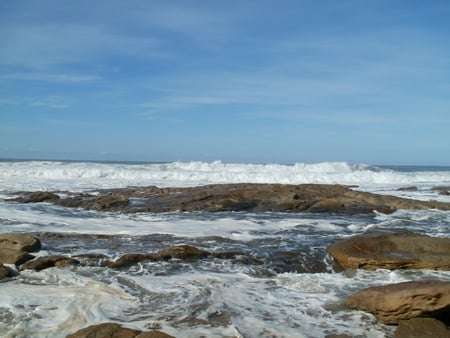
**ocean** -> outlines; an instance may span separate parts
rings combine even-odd
[[[431,236],[450,237],[450,212],[432,210],[416,211],[398,211],[391,214],[348,215],[266,212],[137,213],[103,212],[59,207],[48,203],[24,204],[6,201],[24,191],[57,191],[61,195],[98,189],[136,186],[185,187],[216,183],[281,183],[285,184],[324,183],[349,185],[358,190],[424,200],[450,201],[450,197],[432,188],[450,185],[450,167],[416,166],[401,167],[333,162],[310,164],[254,164],[213,162],[133,163],[126,162],[28,161],[2,160],[0,164],[0,232],[17,232],[30,234],[40,237],[44,248],[36,255],[105,255],[114,259],[126,253],[145,253],[180,244],[188,244],[212,252],[240,252],[242,257],[235,259],[213,257],[189,262],[181,261],[141,262],[124,269],[111,269],[96,263],[37,271],[25,270],[17,277],[0,282],[0,331],[2,337],[62,337],[90,324],[105,322],[117,322],[129,327],[145,330],[156,328],[177,337],[321,337],[334,334],[346,334],[353,337],[392,337],[396,328],[378,323],[372,315],[358,311],[347,310],[343,304],[347,297],[365,287],[428,278],[450,279],[450,271],[410,270],[342,271],[325,251],[326,247],[340,239],[374,229],[389,229],[402,228]]]

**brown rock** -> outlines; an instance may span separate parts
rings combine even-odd
[[[104,323],[100,324],[92,325],[82,329],[74,333],[67,335],[66,338],[175,338],[172,336],[164,333],[160,331],[151,331],[141,332],[143,331],[127,328],[125,328],[118,324],[114,323]]]
[[[41,247],[41,243],[40,243],[39,239],[26,235],[18,233],[2,233],[0,236],[0,249],[10,249],[19,251],[34,252],[39,251]]]
[[[0,249],[0,265],[1,263],[8,264],[12,264],[19,265],[24,263],[34,258],[35,257],[27,252],[10,249]]]
[[[14,271],[8,267],[3,265],[4,264],[0,264],[0,280],[16,276],[16,272]]]
[[[186,245],[173,246],[175,247],[163,249],[157,252],[163,259],[177,259],[186,260],[204,258],[209,256],[209,252],[201,250],[193,246]]]
[[[34,260],[25,263],[20,267],[24,270],[31,269],[39,271],[52,267],[61,267],[69,265],[75,265],[80,264],[78,260],[69,257],[61,256],[48,256],[44,257],[40,257]]]
[[[395,338],[450,338],[450,331],[445,324],[440,321],[433,318],[415,318],[413,319],[400,321],[396,333]]]
[[[141,331],[123,327],[118,324],[114,323],[101,323],[103,324],[92,325],[88,327],[82,329],[74,333],[67,335],[66,338],[135,338]]]
[[[162,260],[162,258],[159,254],[151,253],[142,254],[138,253],[134,253],[130,254],[126,254],[122,256],[118,259],[116,261],[107,263],[106,265],[112,268],[120,268],[125,267],[144,261],[157,261]]]
[[[125,195],[119,194],[113,193],[115,194],[109,194],[102,196],[97,197],[90,199],[84,200],[81,206],[87,209],[99,210],[118,211],[123,209],[128,206],[129,200]]]
[[[244,184],[222,184],[183,188],[167,188],[147,187],[99,190],[96,195],[79,194],[60,199],[53,199],[52,202],[63,206],[108,211],[141,212],[208,211],[214,212],[225,211],[252,211],[256,212],[269,211],[310,212],[327,212],[343,214],[352,214],[369,213],[375,210],[380,212],[389,213],[399,209],[417,210],[422,209],[431,209],[450,210],[450,203],[430,201],[420,201],[391,196],[379,195],[352,190],[348,187],[337,185],[315,184],[292,185],[274,184]],[[128,203],[132,198],[138,198],[140,203]]]
[[[49,202],[53,202],[61,198],[57,195],[53,193],[45,191],[41,191],[39,192],[32,192],[26,193],[22,196],[15,199],[14,200],[15,202],[26,203],[30,203]]]
[[[327,250],[339,263],[344,268],[361,268],[371,270],[381,268],[389,269],[410,268],[420,269],[422,268],[446,270],[450,270],[450,238],[437,238],[416,234],[406,230],[398,230],[394,232],[374,232],[352,237],[338,242],[328,247]]]
[[[135,338],[176,338],[163,332],[155,330],[156,331],[149,331],[143,332],[138,334]]]
[[[382,322],[386,324],[396,324],[403,320],[410,319],[426,315],[431,317],[436,316],[441,316],[443,312],[446,313],[450,308],[450,281],[428,280],[423,281],[407,282],[367,288],[349,297],[346,302],[346,306],[351,309],[355,309],[369,312],[373,314]]]

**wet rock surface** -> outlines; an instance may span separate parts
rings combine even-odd
[[[343,268],[362,269],[374,270],[379,268],[388,269],[402,269],[406,268],[423,269],[433,269],[450,270],[450,238],[437,238],[418,234],[402,229],[390,232],[373,232],[349,238],[338,242],[328,247],[327,250],[339,263]]]
[[[153,186],[147,187],[98,190],[90,193],[74,194],[61,198],[54,193],[42,192],[23,193],[21,197],[10,200],[21,203],[46,201],[65,207],[77,207],[91,210],[133,212],[170,212],[179,211],[183,212],[204,211],[218,212],[225,211],[244,211],[261,212],[266,211],[330,213],[343,214],[353,214],[370,213],[374,210],[385,213],[390,213],[399,209],[417,210],[422,209],[431,209],[450,210],[450,203],[414,200],[391,196],[356,191],[341,185],[311,184],[294,185],[272,184],[244,184],[222,184],[183,188],[160,188]]]
[[[40,240],[34,237],[22,234],[16,233],[2,233],[0,236],[0,264],[12,264],[19,265],[35,257],[28,252],[35,252],[40,250],[41,246]]]
[[[443,322],[433,318],[415,318],[413,319],[400,321],[396,333],[395,338],[450,338],[450,331]]]
[[[66,338],[169,338],[174,337],[159,331],[146,331],[144,332],[139,330],[123,327],[121,325],[114,323],[103,323],[89,326],[78,331],[74,333],[67,335]]]
[[[62,267],[70,265],[78,265],[80,262],[77,260],[69,257],[61,256],[47,256],[43,257],[40,257],[34,260],[31,260],[21,265],[21,269],[26,270],[30,269],[38,271],[53,267]]]
[[[7,266],[2,265],[4,264],[0,264],[0,280],[16,276],[15,270],[14,272],[11,268],[10,268]]]
[[[386,324],[397,324],[401,321],[424,316],[450,319],[450,282],[437,280],[423,280],[425,281],[406,282],[381,286],[371,287],[362,290],[348,298],[346,302],[346,306],[351,309],[363,310],[373,314],[382,322]]]
[[[0,235],[0,248],[5,249],[10,249],[18,251],[35,252],[41,250],[41,245],[40,240],[34,237],[18,233],[4,233]]]

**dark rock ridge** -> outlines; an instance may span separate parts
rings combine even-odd
[[[120,268],[129,266],[140,262],[147,261],[158,261],[174,259],[185,260],[191,260],[204,258],[212,254],[208,252],[189,245],[179,245],[170,248],[166,248],[159,251],[155,253],[132,253],[123,255],[113,262],[109,261],[106,262],[105,265],[112,268]]]
[[[342,240],[328,247],[327,250],[339,263],[344,268],[351,268],[355,269],[359,268],[371,270],[380,268],[389,269],[402,269],[406,268],[419,269],[429,269],[450,270],[450,238],[437,238],[418,234],[405,230],[400,229],[392,232],[372,232]]]
[[[423,281],[406,282],[381,286],[372,287],[362,290],[348,298],[346,302],[346,306],[351,309],[363,310],[373,314],[382,322],[386,324],[397,324],[402,320],[406,320],[418,317],[432,317],[443,318],[449,321],[450,309],[450,281],[432,280],[421,280]]]
[[[44,192],[36,192],[24,193],[18,198],[11,200],[23,203],[44,201],[67,207],[78,207],[91,210],[133,212],[176,212],[209,211],[213,212],[228,211],[242,211],[261,212],[268,211],[291,212],[325,212],[343,214],[369,213],[375,211],[389,213],[399,209],[417,210],[422,209],[431,209],[450,210],[450,203],[430,201],[421,201],[385,195],[378,195],[365,192],[355,191],[347,187],[339,185],[313,184],[292,185],[274,184],[222,184],[183,188],[160,188],[153,186],[101,190],[89,193],[75,194],[62,198],[54,193]]]
[[[78,265],[79,261],[75,259],[69,257],[61,256],[46,256],[44,257],[40,257],[34,260],[28,261],[21,266],[22,270],[26,270],[30,269],[34,270],[39,271],[52,267],[61,267],[69,265]]]

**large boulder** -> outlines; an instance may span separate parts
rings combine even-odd
[[[29,252],[39,251],[41,247],[41,243],[38,239],[28,235],[17,233],[0,233],[0,264],[4,263],[7,264],[14,264],[19,265],[25,262],[34,258],[34,256],[30,255]]]
[[[1,249],[0,247],[0,264],[12,264],[19,265],[24,263],[34,258],[35,257],[27,252],[10,249]]]
[[[450,313],[450,281],[430,280],[406,282],[381,286],[372,287],[362,290],[348,298],[346,302],[346,306],[351,309],[366,311],[373,314],[382,322],[386,324],[397,324],[401,321],[423,316],[436,317],[440,318],[442,317],[447,318]]]
[[[400,321],[396,333],[395,338],[450,338],[450,331],[445,324],[438,320],[433,318],[415,318],[413,319]]]
[[[89,326],[78,331],[74,333],[67,335],[66,338],[175,338],[160,331],[149,331],[143,332],[139,330],[132,329],[123,327],[121,325],[114,323],[103,323]]]
[[[344,268],[351,268],[355,269],[360,268],[371,270],[381,268],[387,269],[412,268],[419,269],[423,268],[430,269],[450,270],[450,238],[437,238],[418,234],[405,230],[397,230],[390,232],[372,232],[342,240],[328,247],[327,252],[331,254],[339,263]]]
[[[36,238],[31,236],[18,233],[2,233],[0,236],[0,248],[5,249],[10,249],[19,251],[34,252],[41,250],[41,242]]]

